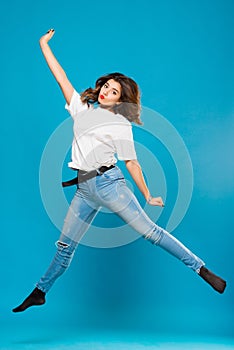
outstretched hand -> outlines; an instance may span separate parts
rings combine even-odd
[[[49,39],[50,41],[51,39],[55,33],[55,30],[54,29],[50,29],[49,31],[48,29],[48,32],[40,38],[40,43],[48,43]]]
[[[147,202],[149,202],[147,203],[153,206],[159,206],[164,207],[164,205],[163,201],[161,197],[150,197]]]

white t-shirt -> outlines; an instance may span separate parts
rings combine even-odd
[[[100,168],[102,166],[109,166],[116,163],[117,161],[115,154],[117,154],[119,160],[128,160],[137,159],[134,144],[131,124],[126,118],[119,114],[116,114],[100,107],[95,108],[82,103],[80,96],[77,91],[74,90],[70,103],[65,105],[65,107],[69,112],[74,120],[74,128],[73,126],[74,136],[72,146],[72,161],[67,165],[74,169],[79,169],[89,171]]]

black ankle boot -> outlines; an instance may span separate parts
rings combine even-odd
[[[226,281],[225,281],[221,278],[217,276],[205,267],[203,265],[200,269],[199,275],[218,292],[222,294],[224,291],[226,287]]]
[[[39,289],[37,288],[35,288],[29,296],[24,300],[22,304],[12,310],[14,312],[21,312],[25,310],[29,307],[36,305],[43,305],[45,302],[45,293]]]

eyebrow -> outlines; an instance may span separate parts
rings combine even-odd
[[[116,88],[112,87],[112,89],[119,93],[120,93]],[[111,85],[107,82],[105,83],[108,84],[109,87]]]

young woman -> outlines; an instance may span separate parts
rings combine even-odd
[[[66,101],[66,107],[74,120],[74,137],[72,147],[72,160],[69,166],[78,170],[77,189],[68,211],[62,232],[57,245],[57,251],[48,269],[38,282],[32,293],[12,312],[21,312],[34,305],[41,305],[45,303],[45,296],[57,278],[68,268],[78,244],[82,237],[88,229],[92,221],[102,206],[106,207],[117,214],[127,223],[146,239],[169,252],[198,274],[218,292],[223,293],[226,286],[226,282],[206,268],[204,262],[174,237],[151,221],[139,204],[134,195],[126,185],[124,177],[120,169],[116,165],[115,153],[120,160],[124,160],[130,174],[149,205],[156,206],[165,206],[161,197],[152,197],[146,185],[135,151],[131,126],[131,122],[142,124],[140,118],[140,96],[138,87],[134,80],[120,73],[109,74],[99,78],[94,89],[90,88],[86,90],[80,95],[75,90],[49,47],[48,43],[55,33],[51,28],[40,40],[41,50],[49,67],[61,89]]]

